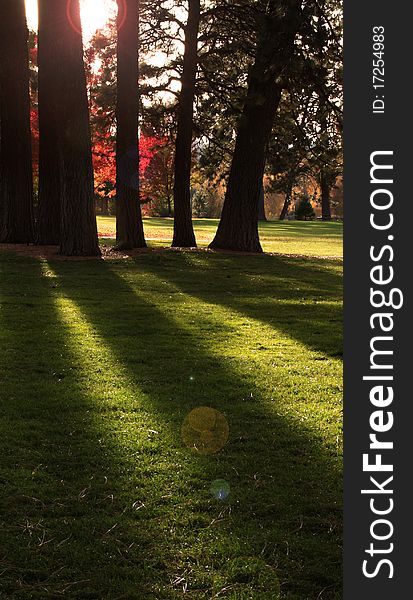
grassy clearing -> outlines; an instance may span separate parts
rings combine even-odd
[[[343,252],[342,243],[343,224],[336,222],[323,222],[275,221],[273,222],[261,222],[259,226],[261,243],[265,252],[273,252],[287,254],[301,254],[305,255],[341,257]],[[173,232],[173,220],[166,218],[144,218],[144,225],[145,233],[150,245],[163,245],[171,243]],[[194,227],[198,245],[204,248],[212,240],[218,225],[218,219],[194,219]],[[116,229],[114,217],[98,217],[99,235],[104,238],[114,238]]]
[[[0,598],[33,599],[55,598],[157,600],[277,600],[339,600],[341,575],[341,264],[336,261],[265,256],[183,253],[145,253],[132,260],[79,262],[41,261],[0,253],[2,283],[1,314],[1,477]],[[228,441],[220,453],[204,456],[194,453],[182,442],[181,425],[191,409],[202,406],[214,407],[226,416],[230,432]],[[230,484],[230,495],[225,499],[214,498],[210,491],[211,483],[221,478]]]

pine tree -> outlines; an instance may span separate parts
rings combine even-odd
[[[53,110],[51,126],[55,128],[46,140],[48,156],[54,151],[57,157],[58,187],[57,194],[60,190],[60,253],[69,256],[93,256],[100,255],[95,214],[93,174],[89,115],[81,29],[79,0],[74,0],[68,5],[67,0],[55,0],[51,3],[46,0],[39,0],[44,3],[39,12],[40,19],[48,12],[47,21],[43,24],[39,23],[40,34],[46,35],[46,42],[55,55],[44,75],[43,89],[50,89]],[[41,94],[39,98],[39,112],[45,114],[41,102],[47,99]],[[56,163],[53,158],[52,163],[44,164],[44,169],[55,168]],[[50,197],[48,203],[56,201]],[[42,38],[38,45],[42,46]]]
[[[300,24],[301,12],[301,2],[294,0],[283,2],[281,8],[279,2],[272,1],[267,4],[262,16],[262,24],[259,30],[255,60],[251,69],[247,94],[242,115],[239,123],[236,141],[222,214],[218,229],[214,239],[210,245],[211,248],[255,252],[262,252],[258,232],[258,213],[260,192],[264,173],[266,149],[268,145],[275,116],[281,97],[282,89],[278,80],[288,64],[294,50],[294,40]]]
[[[122,249],[142,247],[146,247],[139,197],[139,162],[138,139],[138,6],[137,0],[118,0],[119,11],[118,19],[117,58],[117,105],[116,110],[117,126],[116,149],[116,225],[117,247]]]
[[[39,117],[39,187],[37,229],[37,243],[58,245],[60,241],[61,209],[62,195],[62,174],[59,159],[59,118],[58,93],[55,79],[56,73],[60,68],[59,57],[56,51],[55,29],[56,23],[56,16],[54,11],[50,9],[50,3],[46,0],[38,0],[39,22],[38,47],[38,95]]]
[[[295,210],[295,216],[297,220],[311,220],[315,218],[315,213],[310,200],[307,195],[303,195],[298,201]]]
[[[0,125],[1,129],[0,154],[0,242],[17,243],[29,243],[33,241],[33,195],[30,118],[28,38],[24,0],[0,0]]]
[[[189,0],[188,20],[185,31],[185,47],[178,110],[178,122],[176,142],[174,173],[174,231],[172,247],[195,247],[196,243],[192,222],[192,216],[190,192],[190,184],[192,149],[193,121],[195,90],[198,57],[197,53],[199,24],[200,20],[200,0]]]

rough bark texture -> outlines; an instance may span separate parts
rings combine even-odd
[[[33,241],[33,195],[31,149],[28,44],[28,33],[25,15],[25,0],[0,0],[0,114],[1,130],[0,153],[0,242],[11,243],[29,243]]]
[[[58,160],[58,169],[61,181],[60,253],[67,256],[95,256],[100,254],[95,213],[91,141],[85,71],[84,67],[79,5],[79,0],[72,0],[68,6],[67,0],[55,0],[46,3],[53,32],[55,57],[53,73],[53,96],[56,120],[59,126],[58,144],[55,150]],[[66,11],[69,6],[70,14]]]
[[[277,81],[293,53],[294,41],[300,18],[300,2],[285,2],[284,16],[280,16],[281,11],[280,2],[268,2],[267,10],[259,34],[255,62],[251,70],[247,95],[238,129],[236,143],[232,161],[221,219],[216,235],[209,247],[217,249],[225,249],[252,252],[262,252],[258,231],[258,213],[260,189],[262,184],[265,162],[265,153],[281,94],[281,88]]]
[[[174,231],[172,247],[196,247],[196,242],[192,222],[192,216],[190,192],[190,184],[194,103],[198,53],[198,36],[200,16],[200,0],[189,0],[188,20],[185,32],[185,46],[182,79],[182,85],[179,99],[177,131],[174,172]]]
[[[265,212],[265,201],[264,188],[262,184],[261,187],[259,195],[258,216],[258,220],[261,221],[267,221],[266,213]]]
[[[322,216],[322,220],[327,221],[331,220],[331,212],[330,189],[330,183],[328,175],[327,175],[322,168],[320,175],[321,200]]]
[[[117,110],[116,165],[117,169],[116,184],[116,232],[118,248],[126,248],[146,247],[139,197],[139,162],[138,139],[138,6],[137,0],[118,0],[119,13],[118,18],[117,65]]]
[[[58,92],[55,81],[56,71],[61,69],[55,41],[56,29],[56,18],[48,0],[38,0],[39,18],[38,59],[38,100],[39,122],[39,190],[37,224],[37,243],[58,245],[60,241],[60,232],[62,189],[61,170],[59,160],[59,130],[57,98]]]

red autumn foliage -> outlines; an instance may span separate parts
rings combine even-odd
[[[38,112],[37,108],[32,108],[30,112],[31,129],[32,145],[32,151],[33,173],[34,177],[37,178],[39,171],[39,131]]]
[[[113,197],[115,193],[116,169],[116,154],[113,140],[108,136],[105,138],[94,139],[92,147],[95,182],[95,187],[96,193],[103,197],[106,196]],[[157,152],[161,148],[167,144],[167,139],[159,139],[155,137],[141,135],[139,142],[140,160],[139,167],[140,179],[144,182],[146,173]],[[30,114],[32,138],[33,173],[35,178],[38,178],[39,166],[39,131],[38,112],[37,108],[32,108]]]
[[[107,89],[101,84],[105,77],[109,77],[113,71],[113,56],[110,51],[110,39],[101,32],[96,35],[95,43],[90,45],[86,51],[87,80],[89,92],[94,89],[95,93],[91,93],[90,106],[91,119],[93,123],[92,132],[92,153],[96,193],[103,198],[111,198],[115,196],[116,170],[116,157],[115,142],[113,131],[115,125],[113,101],[110,96],[96,95],[97,90]],[[153,179],[153,172],[156,167],[157,157],[164,147],[168,145],[169,140],[141,134],[139,141],[139,173],[141,184],[141,201],[145,203],[148,199],[149,179]],[[37,36],[34,32],[30,32],[29,49],[29,59],[32,78],[32,85],[31,94],[32,98],[31,123],[32,139],[33,173],[36,180],[39,176],[39,125],[37,103]],[[97,69],[96,67],[98,58],[101,62]],[[110,95],[110,84],[107,88]],[[109,52],[104,52],[108,46]]]
[[[103,197],[107,196],[111,197],[115,196],[116,167],[116,154],[113,139],[108,136],[94,141],[92,150],[95,179],[95,187],[97,194]],[[146,173],[158,150],[165,145],[168,141],[149,136],[141,135],[139,141],[139,150],[140,156],[139,167],[140,181],[144,182]],[[141,201],[145,201],[144,196]]]

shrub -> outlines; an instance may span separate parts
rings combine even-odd
[[[296,205],[295,212],[295,216],[297,220],[313,220],[315,217],[315,213],[309,198],[309,197],[305,195],[301,197]]]

